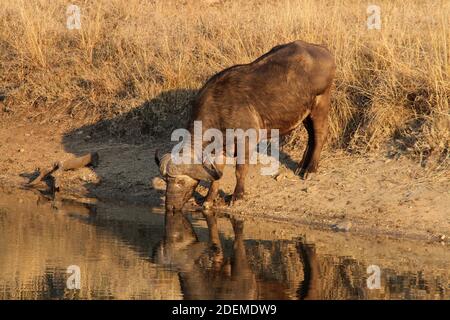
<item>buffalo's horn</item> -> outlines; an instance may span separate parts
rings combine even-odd
[[[205,164],[203,164],[203,168],[208,174],[209,175],[214,179],[212,180],[217,180],[221,178],[223,174],[217,167],[214,162],[211,162],[211,168],[210,168]]]
[[[214,164],[209,165],[203,164],[204,165],[198,164],[194,164],[190,165],[180,165],[180,173],[191,177],[197,180],[201,180],[212,181],[220,179],[222,175],[222,171],[221,173]]]
[[[179,164],[173,163],[170,153],[165,155],[160,159],[155,153],[155,160],[157,164],[159,163],[160,172],[162,176],[182,176],[182,175],[190,177],[197,180],[201,180],[212,181],[220,179],[222,177],[222,173],[216,166],[213,161],[209,164]]]
[[[163,177],[167,175],[169,172],[169,166],[172,166],[171,161],[171,154],[166,154],[161,158],[155,154],[155,160],[159,167],[160,173]]]
[[[155,152],[154,158],[156,163],[158,167],[160,167],[161,161],[159,157],[159,155],[158,148]]]

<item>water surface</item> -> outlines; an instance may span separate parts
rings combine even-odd
[[[217,213],[196,213],[174,214],[154,213],[154,208],[138,206],[122,206],[100,202],[93,204],[78,204],[73,202],[50,200],[36,193],[21,191],[0,194],[0,299],[450,299],[449,269],[445,267],[445,248],[426,247],[418,252],[400,243],[389,246],[382,243],[374,246],[349,234],[319,233],[313,230],[296,230],[279,237],[283,225],[250,220],[242,220]],[[379,287],[369,289],[367,267],[375,262],[381,270]],[[68,289],[69,266],[80,268],[79,289]],[[373,249],[373,256],[368,252]]]

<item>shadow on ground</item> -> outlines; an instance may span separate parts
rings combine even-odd
[[[171,142],[170,136],[172,131],[177,128],[185,127],[189,117],[191,102],[197,91],[189,89],[178,89],[164,92],[127,112],[118,116],[80,127],[65,134],[62,141],[65,151],[77,156],[83,155],[89,152],[98,151],[100,156],[99,165],[94,170],[98,178],[95,182],[90,181],[84,182],[84,187],[87,191],[87,196],[108,198],[108,186],[120,190],[119,200],[132,200],[136,197],[146,197],[146,202],[152,205],[163,204],[161,190],[153,189],[149,182],[159,174],[153,160],[155,151],[158,150],[162,153],[170,150],[175,142]],[[288,154],[280,152],[280,160],[283,165],[292,170],[296,170],[297,164]],[[197,193],[196,197],[197,203],[201,202],[201,197]],[[226,195],[221,191],[221,197]],[[111,193],[111,197],[117,197]]]

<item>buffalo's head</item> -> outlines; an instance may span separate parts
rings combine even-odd
[[[185,204],[192,196],[200,180],[211,181],[217,180],[221,178],[222,174],[213,163],[209,164],[178,164],[174,163],[171,157],[171,154],[166,154],[160,158],[157,151],[155,154],[155,160],[159,168],[161,176],[165,179],[166,183],[166,201],[165,199],[166,210],[173,211],[181,210]]]

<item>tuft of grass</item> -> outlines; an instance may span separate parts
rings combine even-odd
[[[432,156],[446,160],[449,154],[450,128],[449,112],[450,98],[450,3],[446,1],[427,2],[416,0],[407,0],[400,3],[384,0],[376,1],[381,8],[382,30],[367,30],[367,3],[359,1],[335,0],[223,1],[166,1],[126,0],[73,1],[81,10],[81,30],[66,29],[67,1],[33,0],[3,0],[0,12],[0,113],[3,118],[16,117],[39,123],[58,121],[69,128],[104,121],[110,133],[119,135],[159,134],[183,125],[189,99],[209,76],[233,64],[250,62],[276,45],[298,39],[326,45],[336,56],[337,70],[330,120],[329,147],[364,152],[389,147],[395,153],[406,153],[425,158]]]

